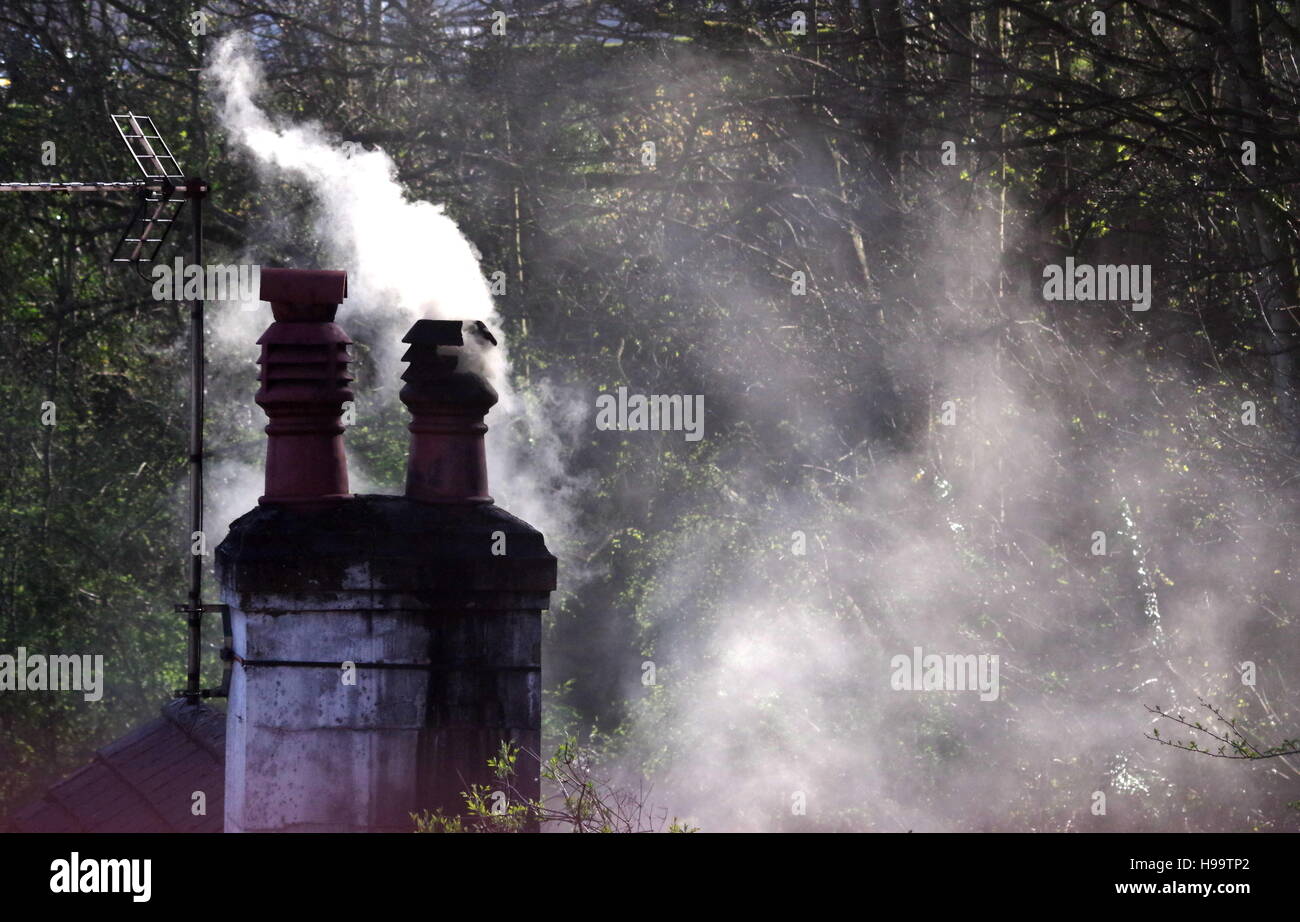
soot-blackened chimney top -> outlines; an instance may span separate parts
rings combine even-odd
[[[499,398],[494,388],[473,366],[473,361],[465,348],[464,332],[467,328],[486,350],[497,342],[482,322],[418,320],[402,340],[410,346],[402,359],[410,364],[402,378],[406,383],[399,396],[414,416],[409,428],[412,438],[405,495],[418,501],[438,503],[490,503],[487,481],[483,417]]]
[[[342,442],[341,405],[354,397],[348,385],[353,380],[348,371],[350,337],[332,320],[347,291],[347,275],[342,271],[262,269],[260,298],[271,301],[275,321],[259,339],[262,386],[255,399],[269,416],[266,491],[260,503],[317,503],[349,498],[347,468]]]

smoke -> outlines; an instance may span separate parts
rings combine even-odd
[[[309,191],[314,211],[314,236],[324,268],[346,269],[350,288],[337,319],[357,343],[363,368],[355,388],[357,420],[381,425],[404,425],[406,415],[397,398],[403,366],[401,338],[416,320],[426,318],[482,321],[495,331],[499,346],[482,348],[475,337],[467,337],[465,355],[494,386],[502,399],[488,418],[489,482],[498,502],[537,526],[561,548],[571,528],[565,500],[581,483],[564,470],[564,443],[574,419],[573,407],[563,393],[542,386],[524,400],[512,386],[508,348],[475,248],[440,205],[408,198],[397,178],[397,168],[388,153],[334,137],[317,124],[274,119],[257,101],[265,86],[262,71],[249,36],[237,32],[218,43],[206,73],[221,128],[268,192],[284,181]],[[211,468],[215,497],[212,517],[223,526],[255,503],[260,491],[260,437],[246,441],[259,413],[243,380],[257,354],[254,342],[270,318],[260,302],[226,310],[214,319],[212,329],[219,350],[212,389],[220,420],[246,419],[248,426],[226,427],[239,445],[226,447],[236,457],[219,459]],[[402,484],[372,479],[352,451],[349,460],[352,492],[400,491]],[[242,259],[261,262],[256,234]],[[269,248],[279,221],[262,228],[262,243]],[[285,227],[284,232],[300,238],[302,227]]]
[[[732,454],[725,444],[745,431],[711,432],[724,496],[684,495],[670,544],[646,553],[654,559],[636,574],[651,585],[636,613],[654,680],[629,667],[622,692],[636,704],[614,747],[625,784],[653,781],[653,805],[711,831],[906,830],[1135,831],[1294,828],[1286,812],[1298,775],[1291,764],[1227,761],[1164,748],[1145,735],[1199,739],[1146,711],[1149,704],[1208,721],[1201,698],[1243,716],[1265,744],[1295,735],[1273,704],[1287,698],[1286,674],[1294,668],[1268,615],[1248,600],[1287,597],[1294,531],[1285,512],[1268,506],[1281,474],[1264,485],[1250,457],[1276,448],[1271,434],[1239,425],[1240,392],[1182,359],[1118,349],[1099,318],[1128,305],[1044,305],[1034,289],[982,297],[999,286],[997,236],[969,215],[950,236],[940,229],[920,262],[933,276],[909,293],[926,308],[911,337],[881,359],[896,382],[920,432],[906,439],[850,441],[823,388],[838,356],[832,327],[811,331],[823,343],[773,363],[774,344],[755,332],[783,326],[768,292],[699,288],[699,302],[727,298],[729,325],[700,330],[700,339],[718,344],[696,368],[709,403],[761,433]],[[893,660],[923,654],[999,657],[1002,689],[992,702],[973,691],[897,689]],[[842,401],[863,418],[890,398],[878,392]],[[1240,679],[1244,661],[1269,677],[1250,687]],[[1242,455],[1212,449],[1245,438],[1252,450]],[[870,308],[855,302],[843,316],[860,317]]]
[[[384,310],[408,325],[424,317],[479,320],[495,325],[498,320],[473,247],[439,205],[408,199],[396,178],[396,165],[382,149],[367,151],[358,144],[329,139],[317,124],[274,123],[256,102],[264,81],[250,39],[237,33],[218,44],[208,74],[215,82],[219,121],[231,140],[249,156],[264,180],[288,177],[307,185],[318,208],[316,232],[324,244],[325,257],[349,270],[348,312]],[[503,386],[505,362],[504,357],[492,364],[492,383]]]

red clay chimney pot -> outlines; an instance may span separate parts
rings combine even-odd
[[[411,499],[433,503],[489,503],[484,436],[487,428],[482,419],[499,398],[495,390],[480,374],[465,367],[467,356],[464,349],[463,321],[418,320],[402,340],[411,345],[402,359],[410,364],[402,378],[406,383],[399,395],[414,417],[408,428],[412,435],[405,494]],[[496,340],[479,334],[484,349]]]
[[[339,302],[346,296],[346,272],[265,268],[261,273],[261,298],[271,300],[275,321],[259,339],[262,386],[255,399],[269,416],[266,479],[266,492],[259,503],[313,503],[350,498],[341,424],[342,403],[354,397],[347,384],[353,379],[348,371],[350,338],[333,320]]]

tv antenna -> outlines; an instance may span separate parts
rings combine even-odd
[[[144,278],[142,268],[154,261],[188,201],[192,203],[192,243],[194,264],[203,268],[203,201],[210,190],[208,182],[198,177],[187,177],[150,117],[131,113],[112,116],[113,122],[145,179],[102,182],[0,182],[0,192],[39,192],[92,193],[135,192],[139,204],[112,253],[112,262],[128,264]],[[191,417],[189,452],[189,484],[191,541],[203,541],[204,353],[204,302],[200,285],[198,298],[190,301]],[[201,689],[199,656],[203,613],[221,613],[228,649],[231,634],[227,606],[202,602],[202,554],[191,553],[188,601],[173,608],[188,617],[187,687],[173,694],[193,700],[208,697],[226,697],[229,687],[230,665],[228,658],[221,688]]]

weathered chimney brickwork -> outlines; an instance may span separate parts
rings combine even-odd
[[[235,655],[228,714],[226,777],[226,831],[410,831],[410,813],[426,809],[463,813],[462,793],[473,783],[493,784],[486,762],[508,738],[522,747],[518,774],[526,792],[537,793],[540,743],[540,617],[555,586],[556,563],[539,532],[490,502],[482,460],[482,416],[497,398],[486,383],[458,365],[456,342],[425,342],[431,329],[417,325],[410,335],[412,367],[403,396],[415,415],[408,496],[346,496],[346,480],[319,479],[319,471],[335,470],[333,439],[301,440],[294,464],[279,467],[259,506],[236,521],[215,554],[222,597],[231,609]],[[283,420],[309,418],[322,430],[347,379],[335,361],[306,400],[310,413],[283,399],[275,405]],[[334,324],[311,312],[309,320],[282,321],[277,310],[277,324]],[[426,379],[425,359],[439,360],[439,372]],[[454,340],[450,326],[432,334]],[[303,482],[293,482],[294,470],[308,472]],[[331,346],[347,343],[331,331]],[[444,375],[463,375],[448,387]]]

